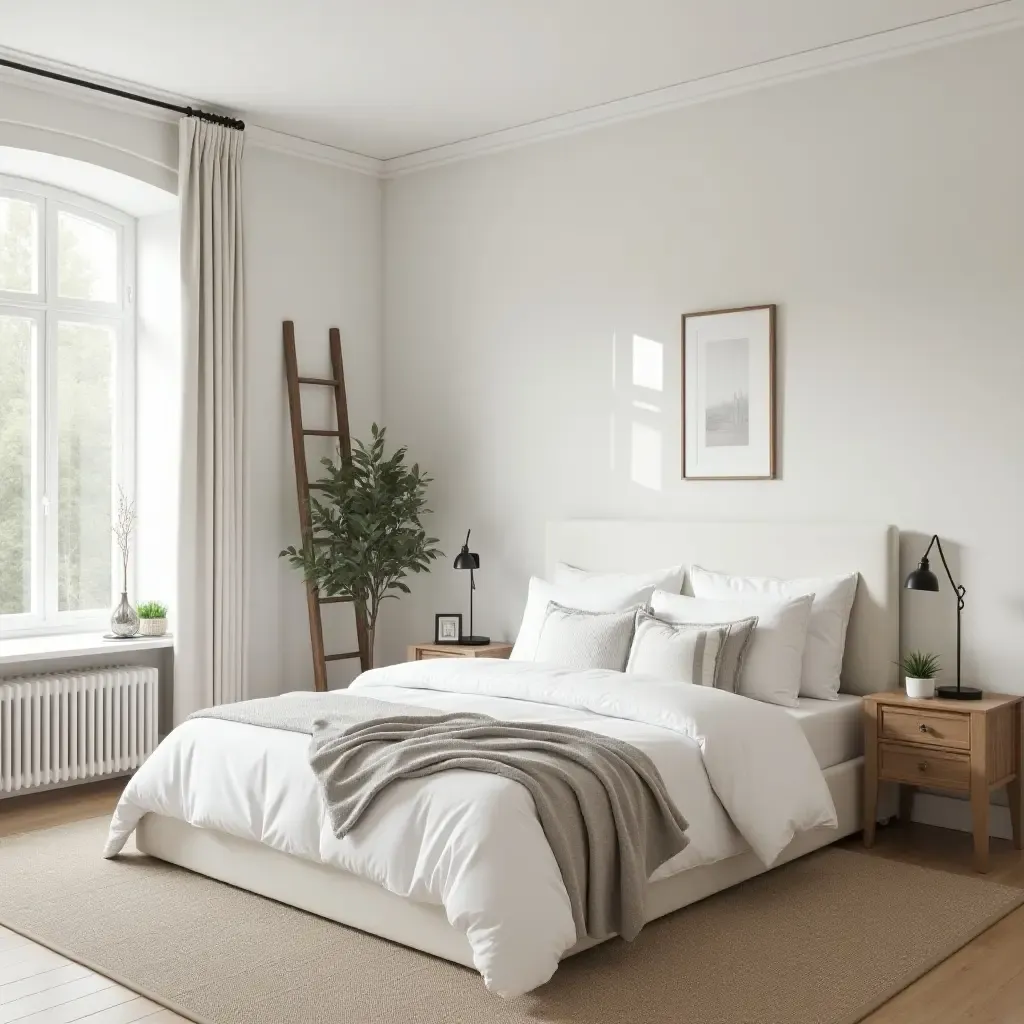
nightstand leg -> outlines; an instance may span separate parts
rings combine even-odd
[[[877,821],[878,776],[877,739],[878,711],[874,700],[864,700],[863,706],[865,731],[864,738],[865,743],[863,781],[863,840],[865,847],[870,848],[874,844]]]
[[[1022,789],[1021,780],[1019,776],[1012,781],[1006,787],[1011,820],[1013,841],[1014,848],[1019,849],[1024,848],[1024,842],[1022,842],[1022,808],[1021,804],[1022,796]]]
[[[1018,701],[1014,708],[1013,726],[1014,738],[1014,763],[1016,770],[1016,778],[1007,785],[1007,793],[1011,819],[1014,848],[1020,849],[1024,848],[1022,841],[1022,788],[1022,737],[1022,704]]]
[[[974,869],[982,874],[989,870],[989,793],[986,781],[982,778],[973,780],[971,792],[971,800],[973,827],[974,849]]]
[[[877,771],[872,771],[865,764],[864,781],[864,805],[863,838],[864,846],[869,848],[874,844],[877,820],[877,798],[878,792]]]

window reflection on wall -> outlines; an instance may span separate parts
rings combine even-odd
[[[663,344],[634,334],[632,341],[632,381],[634,386],[661,392],[663,388]]]

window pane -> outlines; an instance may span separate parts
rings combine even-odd
[[[111,603],[112,541],[112,454],[116,337],[113,327],[62,320],[57,329],[58,509],[57,573],[59,611],[107,608]]]
[[[38,209],[35,204],[7,197],[0,197],[0,289],[13,292],[37,294],[39,290],[38,273]]]
[[[58,293],[60,298],[86,300],[110,303],[117,303],[118,245],[117,232],[113,228],[61,210],[58,215]]]
[[[31,612],[32,463],[33,377],[36,324],[33,319],[0,314],[0,614]]]

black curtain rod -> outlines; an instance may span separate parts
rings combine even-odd
[[[0,65],[11,69],[98,92],[168,110],[237,130],[244,130],[245,126],[243,121],[193,108],[180,106],[160,100],[42,69],[0,58]]]

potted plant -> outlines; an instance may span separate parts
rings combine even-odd
[[[906,693],[908,697],[918,699],[934,698],[935,682],[939,667],[939,657],[934,654],[914,650],[909,652],[897,663],[905,676]]]
[[[312,484],[309,508],[313,538],[301,548],[290,546],[280,553],[327,597],[350,597],[367,631],[370,666],[373,662],[376,626],[383,601],[411,591],[405,581],[409,574],[429,571],[430,562],[441,555],[437,539],[427,536],[420,519],[431,511],[426,507],[426,486],[433,481],[422,473],[417,463],[407,467],[405,446],[390,456],[385,456],[385,428],[372,424],[370,444],[353,439],[352,455],[335,461],[322,459],[328,475]]]
[[[139,604],[137,611],[140,621],[139,634],[149,636],[164,636],[167,631],[167,607],[159,602],[151,601]]]

